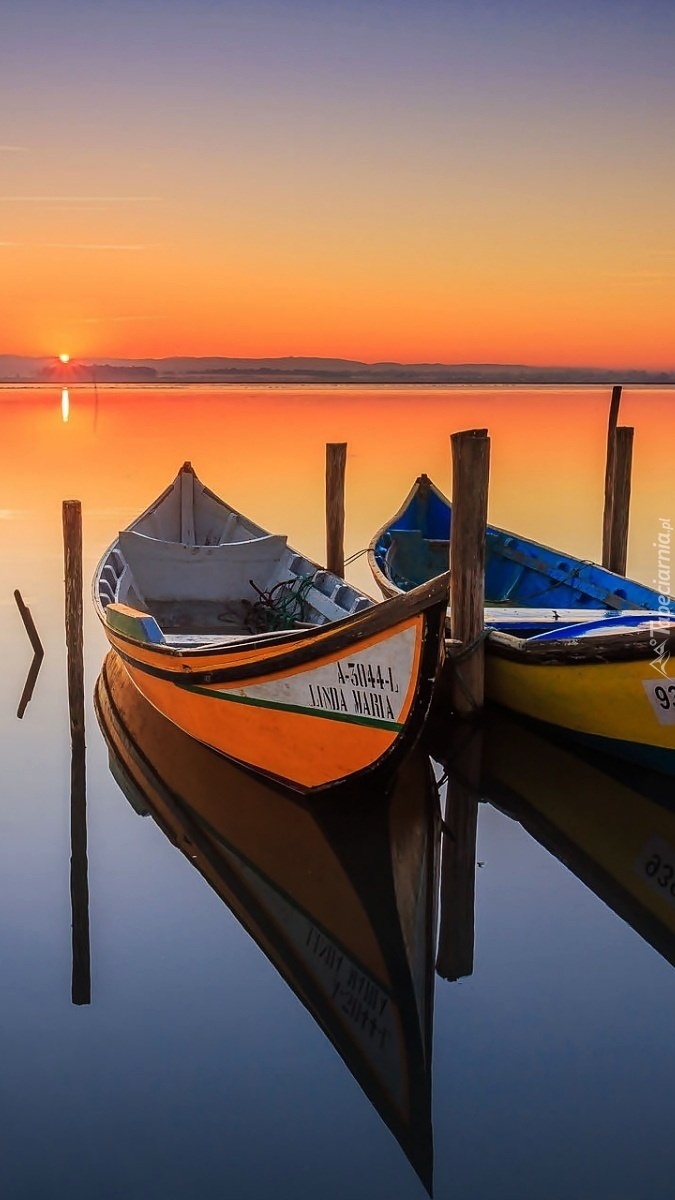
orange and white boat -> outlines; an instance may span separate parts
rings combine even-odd
[[[438,794],[430,761],[419,746],[389,779],[370,777],[355,787],[345,786],[310,806],[298,803],[290,793],[238,767],[174,728],[137,692],[117,655],[109,652],[96,685],[95,702],[99,724],[109,750],[110,772],[137,813],[150,816],[236,917],[329,1040],[402,1149],[431,1195],[433,1164],[431,1082],[435,950],[440,832]]]
[[[270,534],[218,498],[200,482],[188,462],[158,499],[118,537],[101,560],[94,577],[94,602],[108,638],[140,692],[179,728],[234,760],[305,793],[321,790],[373,769],[393,765],[401,753],[414,742],[426,718],[441,663],[448,578],[447,574],[381,604],[289,547],[284,536]]]

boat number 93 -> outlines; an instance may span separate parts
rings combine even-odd
[[[655,716],[659,723],[663,725],[675,725],[675,682],[660,682],[656,679],[642,680],[642,684]]]
[[[653,854],[645,865],[644,869],[646,874],[650,879],[653,878],[660,888],[669,888],[671,896],[675,897],[675,869],[672,864],[664,860],[657,854]]]
[[[672,684],[667,686],[661,685],[656,685],[654,689],[654,695],[660,705],[664,710],[668,710],[675,705],[675,685]]]
[[[675,849],[658,835],[654,835],[647,840],[634,867],[650,889],[658,894],[672,906],[675,907]]]

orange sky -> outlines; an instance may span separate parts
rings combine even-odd
[[[478,361],[674,368],[675,245],[672,230],[675,160],[670,115],[675,109],[675,83],[667,49],[675,43],[675,10],[659,3],[638,8],[619,2],[610,28],[599,0],[549,13],[526,0],[498,11],[486,0],[466,9],[432,3],[363,6],[351,1],[317,21],[304,1],[184,6],[168,0],[159,25],[152,4],[122,5],[109,12],[80,0],[54,0],[36,26],[28,5],[6,29],[0,78],[0,353],[126,357],[215,354],[238,356],[315,355],[410,361]]]

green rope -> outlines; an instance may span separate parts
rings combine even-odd
[[[249,605],[246,623],[253,632],[268,632],[285,630],[294,628],[298,622],[305,620],[306,612],[305,604],[307,596],[313,584],[316,571],[310,574],[282,581],[267,591],[259,588],[252,579],[249,582],[259,596],[259,600]]]

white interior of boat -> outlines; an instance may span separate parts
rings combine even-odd
[[[94,584],[99,605],[122,604],[150,615],[159,627],[153,639],[176,645],[214,643],[253,634],[275,636],[288,629],[319,625],[342,619],[373,605],[373,599],[290,548],[284,535],[270,534],[219,499],[200,482],[189,464],[185,464],[172,484],[127,530],[123,530],[100,564]]]

